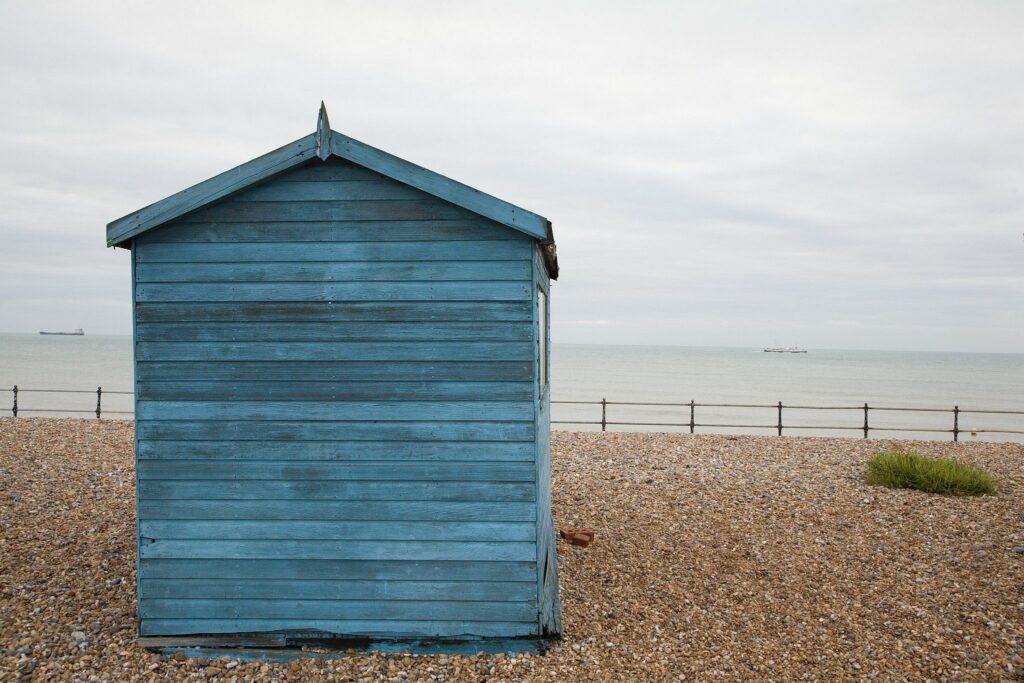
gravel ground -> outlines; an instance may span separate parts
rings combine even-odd
[[[864,459],[890,442],[840,439],[555,432],[553,443],[555,524],[595,527],[598,539],[586,550],[558,542],[565,637],[546,656],[452,656],[354,655],[325,661],[307,659],[287,664],[165,659],[135,646],[134,604],[133,483],[130,422],[2,418],[0,428],[0,680],[471,680],[567,681],[572,680],[1024,680],[1024,447],[1018,444],[897,442],[927,454],[954,455],[989,469],[1003,481],[998,497],[955,499],[869,487],[862,482]]]

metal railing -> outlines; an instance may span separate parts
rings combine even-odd
[[[951,408],[930,408],[870,406],[866,403],[854,406],[784,405],[781,401],[771,404],[696,403],[620,402],[608,401],[603,398],[599,401],[551,401],[552,404],[601,406],[600,420],[551,420],[552,424],[563,424],[600,426],[602,432],[610,426],[639,427],[676,427],[687,428],[692,435],[697,428],[772,429],[781,437],[784,429],[797,430],[852,430],[862,432],[864,438],[868,438],[871,432],[917,432],[951,434],[954,441],[958,441],[961,433],[984,434],[1024,435],[1024,430],[985,428],[960,429],[960,417],[965,414],[1008,415],[1024,416],[1024,411],[965,409],[955,406]],[[900,412],[945,413],[952,415],[952,429],[946,429],[912,426],[871,426],[869,416],[871,412]],[[608,419],[608,406],[639,406],[688,409],[689,420],[685,422],[614,421]],[[753,409],[770,409],[776,412],[775,424],[708,423],[696,422],[696,408]],[[849,425],[783,424],[783,412],[787,408],[793,410],[836,411],[856,411],[864,416],[861,424]]]
[[[103,413],[132,415],[134,411],[116,410],[103,410],[102,405],[103,394],[126,395],[134,395],[131,391],[104,391],[101,386],[94,390],[40,389],[30,389],[20,388],[15,384],[11,390],[13,397],[11,412],[12,416],[16,417],[21,413],[90,413],[95,414],[96,418],[100,420]],[[39,408],[29,408],[19,407],[18,400],[19,394],[27,393],[56,394],[91,394],[96,396],[96,404],[94,409]]]
[[[551,420],[552,424],[599,426],[602,432],[611,427],[669,427],[688,428],[691,435],[698,428],[771,429],[781,436],[784,430],[817,430],[821,431],[842,430],[861,431],[864,438],[868,438],[871,432],[913,432],[951,434],[954,441],[958,441],[961,433],[981,434],[1024,435],[1024,430],[985,428],[960,429],[961,415],[1009,415],[1024,416],[1024,411],[965,409],[955,406],[951,408],[928,408],[871,406],[867,403],[853,406],[822,406],[795,404],[784,405],[781,401],[771,404],[696,403],[628,402],[609,401],[603,398],[599,401],[550,401],[554,405],[588,405],[600,407],[600,420]],[[94,390],[43,389],[21,388],[14,384],[12,390],[11,415],[15,417],[23,413],[93,413],[99,420],[103,414],[120,415],[133,415],[131,410],[104,410],[102,406],[103,395],[134,395],[131,391],[104,391],[101,386]],[[946,413],[952,416],[952,429],[914,426],[871,426],[869,417],[872,412]],[[682,408],[688,417],[687,422],[660,422],[608,420],[608,406],[640,406],[662,408]],[[735,409],[770,409],[775,411],[775,422],[771,424],[696,422],[696,408]],[[90,394],[96,397],[95,409],[37,408],[19,407],[19,395],[27,393],[50,394]],[[862,415],[862,421],[855,425],[784,424],[783,409],[823,411],[855,411]]]

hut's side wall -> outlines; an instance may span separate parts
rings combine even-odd
[[[546,305],[543,310],[536,300],[534,307],[536,333],[544,330],[546,355],[537,343],[537,369],[539,374],[540,363],[547,364],[545,375],[549,380],[542,386],[537,381],[538,395],[536,432],[537,512],[537,545],[539,614],[542,633],[546,635],[561,635],[561,615],[557,574],[556,542],[552,517],[550,444],[550,351],[551,346],[550,325],[550,279],[540,249],[536,246],[534,262],[534,286],[545,294]]]
[[[335,160],[319,161],[141,236],[134,243],[136,339],[140,629],[143,636],[295,630],[354,635],[423,636],[514,636],[539,634],[534,299],[534,243],[526,236],[359,167]]]

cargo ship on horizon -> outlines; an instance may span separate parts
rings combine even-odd
[[[762,349],[765,353],[807,353],[807,350],[799,347],[770,347]]]
[[[46,331],[40,331],[39,334],[42,335],[69,336],[84,336],[84,331],[81,327],[70,332],[58,331],[54,332]]]

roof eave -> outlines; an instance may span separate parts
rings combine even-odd
[[[120,246],[135,236],[251,185],[288,170],[317,156],[317,134],[310,134],[291,143],[215,176],[109,223],[107,227],[107,246]]]
[[[550,223],[546,218],[442,175],[331,130],[331,151],[335,155],[371,169],[377,172],[526,234],[540,241],[550,240]]]

